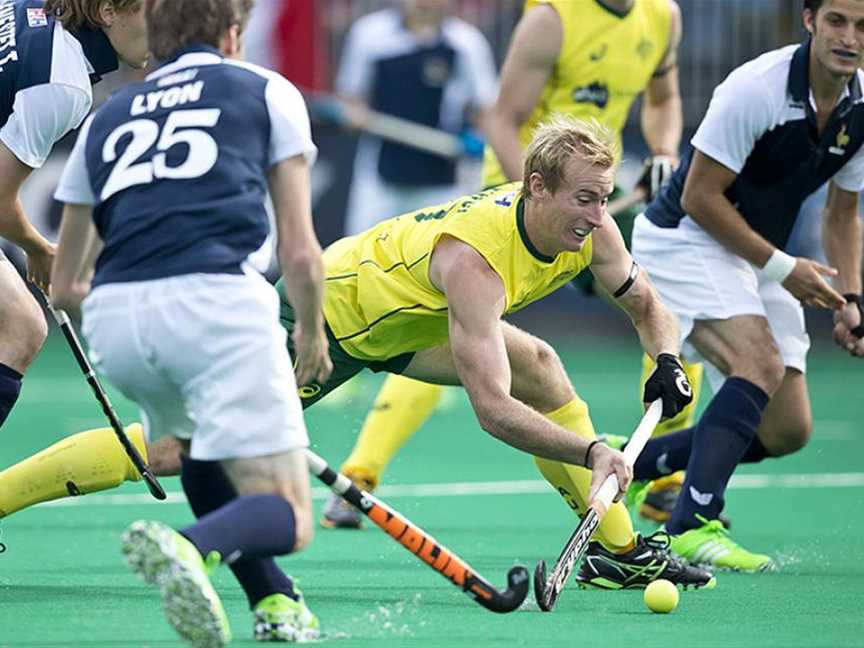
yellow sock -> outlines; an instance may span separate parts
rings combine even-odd
[[[657,437],[691,427],[695,424],[695,412],[699,399],[703,379],[704,367],[702,363],[688,363],[682,359],[682,364],[693,391],[693,400],[680,412],[673,418],[663,421],[654,429],[652,436]],[[654,370],[655,364],[652,358],[646,354],[643,354],[642,373],[640,384],[640,400],[641,400],[645,382]]]
[[[587,498],[591,481],[591,474],[588,469],[546,459],[535,457],[535,462],[546,480],[556,489],[570,508],[581,516],[587,508]],[[619,502],[610,507],[593,536],[610,551],[621,554],[635,547],[635,537],[631,520],[625,506]],[[577,397],[560,408],[545,415],[548,419],[586,439],[595,439],[596,435],[585,402]]]
[[[440,400],[443,387],[418,381],[398,375],[389,375],[385,381],[377,397],[373,408],[368,414],[351,454],[342,466],[342,472],[371,490],[376,487],[387,464],[403,445],[422,425],[434,410]]]
[[[38,503],[69,496],[89,493],[113,488],[126,481],[137,481],[141,478],[111,428],[101,428],[83,432],[67,437],[34,455],[0,472],[0,518]],[[147,456],[143,427],[136,422],[126,427],[126,433],[146,462]]]

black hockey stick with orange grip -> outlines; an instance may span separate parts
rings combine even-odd
[[[488,610],[498,613],[508,613],[518,608],[527,596],[529,585],[529,575],[527,569],[519,564],[508,571],[508,587],[503,592],[492,585],[467,563],[421,528],[372,495],[354,485],[349,478],[331,469],[321,457],[307,449],[307,456],[310,472],[337,494],[353,505],[395,540],[428,565],[447,579],[480,605]]]

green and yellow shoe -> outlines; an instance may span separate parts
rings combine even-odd
[[[768,556],[747,551],[731,539],[728,531],[720,520],[708,520],[701,516],[697,515],[702,526],[671,537],[670,545],[673,552],[691,564],[709,566],[714,568],[748,572],[761,572],[774,570],[775,562]]]
[[[304,642],[317,640],[320,636],[319,620],[308,608],[302,595],[299,590],[295,590],[299,596],[299,600],[295,601],[287,595],[280,593],[269,595],[257,603],[253,610],[254,618],[254,636],[257,641],[268,642]]]
[[[122,551],[130,568],[147,582],[160,587],[164,611],[169,622],[182,639],[197,647],[206,648],[221,648],[231,641],[230,626],[220,599],[209,579],[209,572],[219,564],[219,555],[213,551],[206,563],[197,549],[188,539],[169,527],[158,522],[138,520],[128,527],[122,536]]]

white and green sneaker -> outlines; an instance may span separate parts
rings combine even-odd
[[[743,548],[730,538],[729,532],[724,526],[723,522],[717,519],[710,521],[698,514],[697,517],[703,525],[671,537],[670,546],[673,552],[691,564],[709,566],[714,568],[748,572],[761,572],[773,570],[776,564],[769,556],[751,552]]]
[[[280,593],[269,595],[257,603],[253,610],[254,618],[254,636],[257,641],[268,642],[296,642],[300,643],[317,640],[320,636],[319,620],[308,608],[300,590],[296,590],[300,598],[297,602],[287,595]]]
[[[160,587],[164,611],[169,622],[182,639],[194,646],[204,648],[220,648],[230,642],[231,638],[229,623],[221,602],[209,579],[208,573],[218,565],[219,555],[213,551],[206,563],[197,549],[188,539],[169,527],[158,522],[138,520],[129,526],[122,536],[122,550],[129,567],[147,582]]]

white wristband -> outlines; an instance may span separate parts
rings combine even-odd
[[[762,269],[766,276],[772,280],[782,283],[794,269],[796,264],[796,258],[778,249],[776,249]]]

